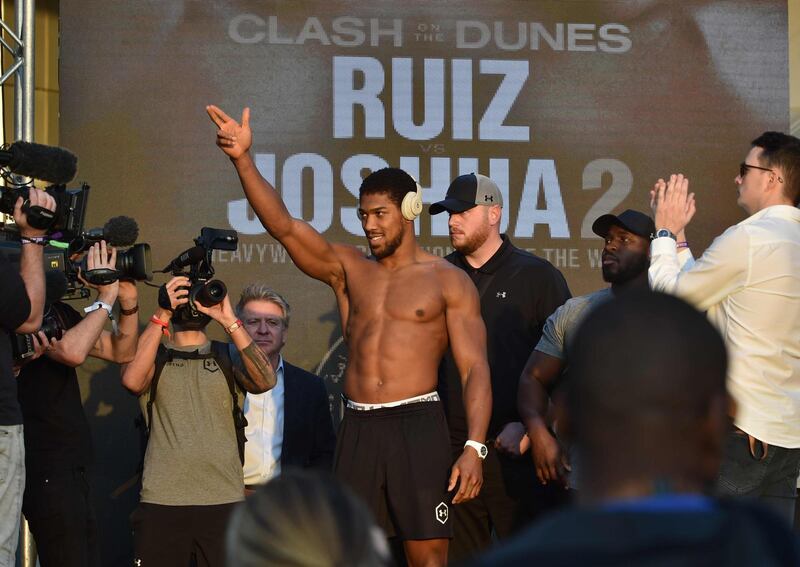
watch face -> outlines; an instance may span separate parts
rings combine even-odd
[[[480,449],[480,455],[483,459],[484,458],[488,455],[488,450],[486,446],[482,446]]]

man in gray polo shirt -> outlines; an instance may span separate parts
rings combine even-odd
[[[548,318],[541,338],[531,355],[520,377],[518,399],[518,408],[531,441],[532,454],[537,476],[542,483],[555,482],[566,484],[570,465],[555,436],[548,427],[546,415],[550,398],[548,394],[557,383],[566,365],[565,351],[581,322],[592,309],[618,294],[631,289],[648,289],[649,244],[655,230],[653,219],[643,213],[629,209],[617,216],[609,214],[598,217],[591,228],[605,240],[602,256],[602,277],[612,286],[588,294],[570,299]]]

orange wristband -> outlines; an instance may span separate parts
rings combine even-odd
[[[154,315],[150,317],[150,322],[162,327],[162,335],[170,337],[169,327],[169,323],[163,321],[159,319]]]

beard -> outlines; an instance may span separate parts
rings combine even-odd
[[[454,242],[451,234],[451,243],[456,251],[464,255],[468,255],[473,253],[481,247],[485,243],[489,236],[490,232],[490,226],[487,224],[481,224],[470,237],[462,233],[461,236],[461,240],[458,244]]]
[[[370,250],[376,259],[380,260],[392,255],[399,247],[402,241],[403,235],[403,230],[401,230],[393,240],[387,240],[384,245],[383,248],[377,251],[370,245]]]
[[[616,265],[602,265],[602,276],[604,281],[614,284],[623,284],[637,277],[648,269],[650,262],[648,255],[643,255],[637,258],[631,258],[629,263],[624,264],[620,262],[618,258]]]

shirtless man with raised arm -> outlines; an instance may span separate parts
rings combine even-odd
[[[361,185],[358,213],[373,256],[367,258],[357,247],[330,243],[305,222],[291,217],[276,190],[260,175],[249,152],[252,140],[248,109],[243,110],[241,124],[213,105],[206,108],[217,128],[217,145],[231,158],[250,204],[269,233],[286,248],[295,264],[306,274],[331,286],[336,296],[349,355],[344,386],[348,406],[341,426],[335,461],[336,475],[356,490],[369,504],[387,534],[402,540],[410,565],[445,565],[447,558],[448,537],[452,537],[446,493],[458,486],[453,505],[474,498],[481,488],[483,445],[491,410],[491,393],[486,352],[486,335],[476,290],[465,273],[436,256],[424,252],[416,243],[413,219],[422,209],[415,181],[403,170],[387,168],[370,174]],[[443,411],[436,392],[438,364],[449,343],[462,378],[469,437],[467,445],[448,476],[448,436]],[[404,197],[408,205],[416,196],[419,206],[401,207]]]

